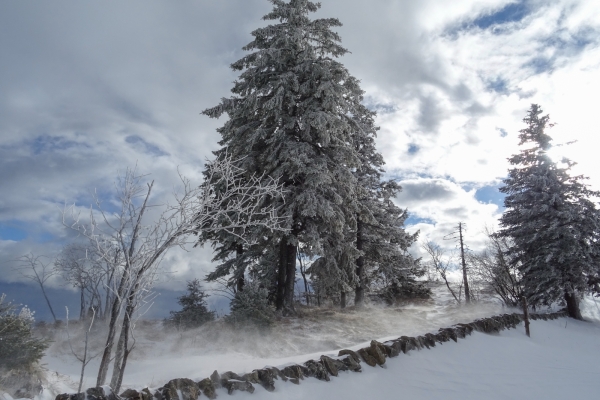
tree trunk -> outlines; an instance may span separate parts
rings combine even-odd
[[[245,284],[244,274],[245,272],[244,270],[241,275],[241,276],[238,277],[236,284],[236,291],[238,292],[242,292]],[[243,245],[239,244],[238,244],[236,248],[236,259],[237,257],[240,262],[239,258],[240,259],[244,251],[243,249]]]
[[[465,302],[469,304],[471,300],[470,296],[470,292],[468,282],[467,271],[464,253],[464,249],[462,231],[462,223],[459,223],[459,233],[460,241],[461,255],[463,274],[464,287],[465,297]]]
[[[579,303],[577,297],[574,293],[570,293],[566,292],[564,296],[566,301],[567,307],[568,316],[575,319],[579,320],[583,320],[579,307]]]
[[[82,285],[80,292],[80,316],[79,320],[82,321],[85,319],[85,300],[84,289]]]
[[[292,244],[288,242],[286,252],[286,274],[285,287],[284,304],[284,308],[288,313],[295,314],[294,299],[294,291],[296,270],[296,266],[297,246]]]
[[[346,293],[345,291],[341,291],[340,300],[340,307],[341,309],[345,309],[346,307]]]
[[[55,323],[57,322],[57,319],[54,312],[48,297],[45,291],[43,284],[40,283],[40,286],[44,297],[46,301],[52,315]]]
[[[131,325],[131,320],[134,309],[132,294],[129,296],[118,343],[114,359],[112,376],[110,386],[115,393],[119,393],[122,382],[128,355],[129,355],[128,346],[128,342]]]
[[[298,254],[298,260],[300,267],[300,271],[303,278],[305,293],[306,305],[310,307],[309,294],[309,289],[306,276],[304,265],[303,265],[301,257]]]
[[[278,273],[277,277],[276,300],[275,304],[278,311],[282,311],[284,306],[285,283],[286,279],[286,274],[287,248],[286,239],[285,237],[281,239],[279,247]]]
[[[356,261],[356,273],[358,277],[358,284],[355,289],[355,304],[356,308],[364,308],[364,293],[365,281],[364,264],[364,258],[361,254]],[[356,247],[358,251],[362,251],[363,247],[363,226],[359,216],[357,219],[357,230]]]
[[[530,325],[528,307],[526,298],[523,295],[522,298],[521,296],[524,319],[524,323],[526,331],[526,335],[530,338]]]
[[[96,385],[98,387],[104,385],[105,383],[113,347],[117,328],[117,320],[120,313],[122,301],[121,300],[124,293],[125,282],[127,279],[125,274],[121,279],[117,293],[114,297],[110,314],[109,328],[105,347],[99,368]]]

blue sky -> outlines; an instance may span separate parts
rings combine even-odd
[[[225,122],[201,116],[201,111],[218,103],[221,97],[228,96],[236,75],[228,66],[243,55],[242,47],[251,40],[250,31],[265,23],[260,19],[271,8],[267,0],[185,0],[173,2],[135,0],[96,2],[58,0],[51,2],[0,2],[0,161],[0,287],[18,302],[31,304],[41,318],[46,315],[38,293],[14,272],[15,259],[30,252],[52,256],[77,236],[62,225],[61,210],[74,203],[84,216],[95,189],[108,210],[114,209],[113,186],[118,172],[134,165],[155,182],[154,205],[168,202],[178,181],[177,169],[198,184],[204,162],[218,146],[217,128]],[[404,188],[396,202],[410,211],[409,230],[420,230],[422,240],[440,240],[459,222],[467,222],[470,247],[475,250],[484,244],[483,229],[496,224],[504,199],[497,190],[509,167],[507,157],[518,151],[517,136],[526,110],[535,101],[558,123],[550,133],[558,144],[578,139],[575,145],[556,148],[555,157],[567,155],[579,163],[574,172],[589,175],[592,187],[600,189],[595,150],[595,108],[600,99],[600,6],[585,0],[516,1],[498,0],[378,0],[368,3],[357,0],[324,0],[318,16],[339,18],[344,25],[338,31],[350,53],[341,60],[362,83],[367,105],[378,112],[378,148],[385,157],[388,178],[397,178]],[[155,287],[163,293],[155,315],[166,315],[188,279],[202,278],[212,269],[210,247],[169,252],[163,263],[164,274]],[[58,309],[72,303],[73,295],[58,278],[48,283]]]

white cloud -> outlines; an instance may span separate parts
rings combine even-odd
[[[496,204],[479,202],[475,196],[477,188],[467,190],[458,184],[445,179],[437,178],[417,178],[405,180],[400,182],[403,189],[396,197],[397,204],[403,208],[407,208],[411,217],[422,220],[409,228],[410,232],[420,231],[419,242],[433,241],[446,248],[454,248],[457,243],[443,239],[457,229],[459,223],[465,224],[467,229],[464,234],[465,241],[474,251],[482,248],[485,242],[485,227],[495,229],[499,212],[499,208]],[[413,250],[419,253],[418,244]]]

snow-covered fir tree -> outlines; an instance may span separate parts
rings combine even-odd
[[[248,268],[268,286],[278,309],[293,312],[294,284],[298,251],[305,257],[316,259],[309,270],[323,292],[344,294],[357,288],[358,300],[361,305],[367,281],[363,258],[368,256],[371,269],[385,265],[399,277],[415,265],[406,251],[415,238],[403,231],[405,212],[392,205],[391,198],[400,187],[381,182],[383,159],[375,148],[374,139],[377,129],[374,124],[375,115],[362,105],[363,93],[358,82],[337,59],[348,52],[340,44],[341,38],[331,29],[342,25],[336,18],[310,20],[309,14],[317,11],[321,4],[305,0],[270,0],[274,7],[263,19],[276,22],[253,32],[254,40],[243,49],[251,53],[231,65],[234,70],[242,71],[232,90],[234,96],[223,100],[218,106],[204,111],[207,116],[218,118],[225,112],[230,119],[219,130],[222,148],[215,153],[219,157],[232,157],[248,173],[280,178],[287,190],[282,198],[270,199],[286,219],[287,233],[271,232],[259,227],[246,231],[243,238],[228,233],[206,234],[203,239],[212,241],[219,266],[208,277],[209,281],[228,277],[230,285],[242,290],[244,275]],[[363,231],[357,229],[357,221],[362,221],[365,233],[371,240],[367,242],[360,238]],[[363,244],[371,253],[361,258]]]
[[[523,148],[520,152],[508,159],[513,167],[500,192],[506,193],[505,204],[506,210],[500,220],[501,229],[497,236],[510,238],[514,244],[510,249],[512,263],[518,267],[522,274],[524,292],[531,305],[548,305],[557,301],[565,302],[570,317],[581,319],[578,300],[598,280],[600,261],[599,235],[600,231],[600,215],[592,198],[597,198],[600,193],[591,190],[583,182],[584,176],[571,176],[569,172],[574,163],[566,158],[559,164],[553,162],[547,153],[551,146],[551,137],[544,131],[551,126],[548,115],[542,116],[542,110],[539,105],[533,104],[524,119],[527,127],[519,132],[520,144]]]
[[[215,316],[213,311],[209,311],[207,306],[206,299],[208,295],[202,291],[201,284],[198,278],[187,282],[187,293],[178,298],[178,304],[183,308],[179,311],[171,311],[169,318],[164,321],[165,325],[170,327],[174,327],[180,330],[195,328],[200,326],[207,322],[214,320]]]
[[[356,209],[355,182],[351,169],[358,165],[358,157],[350,142],[353,129],[352,116],[362,100],[362,91],[357,80],[335,59],[347,52],[339,43],[341,38],[330,28],[342,25],[337,19],[309,19],[309,13],[317,11],[320,4],[305,0],[271,0],[275,8],[263,19],[278,22],[251,32],[255,39],[243,49],[252,52],[233,64],[231,68],[242,72],[233,89],[234,97],[223,100],[219,106],[205,111],[210,117],[218,117],[227,112],[229,119],[219,131],[223,148],[217,155],[228,154],[239,161],[239,165],[250,173],[281,178],[287,190],[285,198],[277,199],[280,216],[286,216],[289,233],[285,235],[257,230],[255,239],[247,242],[261,242],[264,237],[267,243],[278,242],[277,288],[277,308],[293,309],[293,292],[298,244],[302,242],[307,253],[311,255],[336,254],[340,241],[325,240],[328,235],[340,236],[353,219],[347,217]],[[260,251],[249,253],[246,257],[263,257]],[[264,252],[273,251],[273,246],[264,247]],[[234,249],[230,247],[223,250],[233,253]]]

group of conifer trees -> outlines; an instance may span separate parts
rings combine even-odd
[[[311,19],[310,14],[318,10],[320,4],[305,0],[270,0],[274,9],[263,18],[273,23],[252,32],[253,40],[243,48],[248,54],[231,65],[232,69],[240,73],[232,89],[233,96],[223,99],[219,105],[204,111],[205,115],[216,119],[226,114],[228,119],[219,130],[221,148],[215,152],[217,159],[231,159],[249,177],[277,178],[285,189],[284,195],[276,198],[263,198],[264,206],[275,206],[281,221],[281,230],[266,229],[259,225],[237,231],[200,230],[199,243],[211,241],[218,266],[207,277],[208,281],[223,280],[239,294],[249,281],[268,295],[268,300],[284,313],[294,314],[294,288],[298,260],[309,260],[310,268],[301,271],[304,278],[307,272],[318,298],[336,298],[344,308],[348,294],[352,294],[357,308],[364,304],[366,291],[374,286],[390,298],[428,293],[414,280],[425,272],[407,250],[418,237],[403,230],[408,213],[394,204],[393,199],[401,188],[396,182],[382,180],[384,160],[375,147],[375,113],[363,106],[363,93],[358,82],[337,59],[347,53],[338,34],[331,29],[342,25],[336,18]],[[534,306],[564,302],[572,317],[581,318],[578,301],[585,292],[599,292],[599,247],[600,218],[595,204],[590,198],[600,196],[581,182],[584,177],[568,175],[573,163],[567,160],[560,166],[547,155],[551,139],[544,131],[549,121],[535,103],[529,111],[520,138],[523,150],[509,159],[514,166],[500,191],[508,194],[505,201],[506,211],[500,219],[501,230],[495,235],[511,244],[505,255],[522,280],[523,293]],[[206,180],[204,185],[216,185],[216,181]]]

